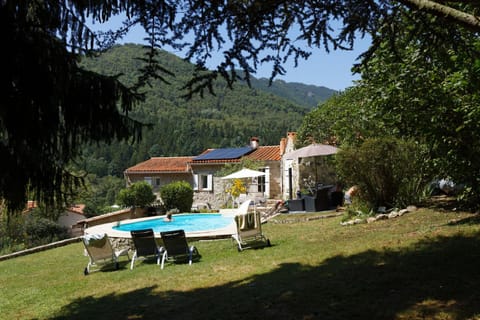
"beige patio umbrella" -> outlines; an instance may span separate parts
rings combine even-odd
[[[285,159],[294,159],[310,157],[322,156],[331,155],[337,153],[338,148],[333,146],[322,144],[318,144],[314,143],[305,147],[295,150],[284,155]]]
[[[326,156],[336,154],[339,148],[329,145],[314,143],[304,147],[300,148],[291,152],[285,154],[284,157],[285,159],[289,159],[296,160],[298,163],[300,158],[305,158],[322,156]],[[317,183],[317,170],[316,161],[314,161],[315,167],[315,183]],[[290,186],[290,190],[292,190],[292,186]],[[292,195],[289,196],[292,198]]]

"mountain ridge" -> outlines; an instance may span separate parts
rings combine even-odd
[[[338,92],[338,91],[322,86],[318,86],[310,84],[306,84],[299,82],[290,82],[280,79],[273,80],[270,86],[269,83],[269,79],[263,77],[261,78],[253,78],[251,82],[253,87],[269,92],[281,97],[285,98],[312,109],[316,107],[330,97]]]

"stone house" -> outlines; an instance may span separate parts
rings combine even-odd
[[[154,157],[129,168],[124,173],[127,185],[140,181],[146,181],[152,185],[154,192],[158,193],[162,186],[175,181],[186,181],[191,184],[194,190],[194,205],[208,207],[212,209],[219,209],[226,203],[225,182],[217,173],[228,163],[238,163],[245,159],[262,162],[264,166],[257,170],[265,172],[265,176],[252,179],[249,183],[248,190],[249,197],[268,199],[283,199],[285,181],[282,160],[282,155],[288,150],[292,150],[295,137],[295,133],[288,133],[287,138],[282,138],[279,145],[269,146],[261,146],[258,138],[252,137],[248,146],[237,148],[230,148],[208,149],[197,156],[171,157]]]

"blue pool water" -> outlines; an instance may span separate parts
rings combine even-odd
[[[173,215],[173,221],[169,222],[163,221],[163,217],[136,222],[122,224],[122,225],[113,227],[114,230],[123,231],[128,231],[152,228],[155,233],[173,230],[182,229],[186,232],[204,231],[218,229],[226,227],[233,222],[233,217],[226,217],[220,214],[183,214],[181,215]]]

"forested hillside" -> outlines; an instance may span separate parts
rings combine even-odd
[[[254,88],[268,92],[278,96],[292,101],[298,104],[309,108],[313,108],[319,105],[319,103],[324,102],[334,94],[338,92],[337,91],[321,86],[310,85],[294,82],[286,82],[282,80],[274,80],[270,86],[269,84],[269,80],[265,78],[261,78],[259,79],[254,79],[250,82]]]
[[[152,82],[152,86],[145,88],[146,100],[132,113],[133,117],[151,125],[149,128],[145,128],[142,141],[132,145],[121,143],[108,146],[89,146],[85,148],[84,168],[98,176],[111,175],[120,176],[127,167],[153,156],[178,156],[198,154],[207,148],[234,147],[247,145],[251,136],[259,136],[261,145],[276,145],[288,131],[296,130],[300,126],[303,116],[311,109],[268,92],[240,84],[235,85],[233,90],[228,89],[224,81],[218,81],[215,86],[215,96],[208,94],[188,100],[183,97],[186,92],[180,89],[190,79],[194,66],[167,52],[162,52],[159,59],[163,66],[176,76],[164,75],[169,84],[158,81]],[[98,58],[89,58],[82,62],[86,68],[109,75],[121,74],[120,79],[127,84],[133,84],[143,61],[135,58],[141,57],[143,48],[138,45],[129,44],[115,47]],[[282,91],[289,96],[295,96],[295,92],[289,93],[287,84],[283,82]]]

